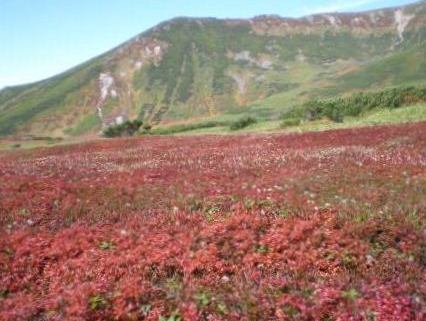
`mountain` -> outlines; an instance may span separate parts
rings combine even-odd
[[[141,34],[112,50],[58,76],[32,84],[3,89],[0,93],[0,135],[38,135],[71,136],[96,133],[103,127],[127,119],[140,118],[152,125],[196,121],[202,119],[223,120],[242,115],[252,115],[259,118],[273,118],[307,99],[340,95],[363,89],[373,90],[385,87],[426,82],[426,1],[406,6],[358,13],[337,13],[321,14],[295,19],[272,16],[260,16],[250,19],[177,18],[163,23]]]

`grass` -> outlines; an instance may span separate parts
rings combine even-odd
[[[346,128],[370,126],[388,124],[404,123],[422,121],[426,121],[426,104],[403,107],[396,109],[382,109],[374,111],[358,117],[345,117],[343,123],[336,123],[329,120],[320,120],[304,123],[299,126],[286,129],[285,131],[298,131],[302,132],[313,131],[320,131],[332,129]]]
[[[213,121],[204,121],[196,123],[184,124],[179,124],[161,127],[158,127],[151,130],[151,134],[158,135],[166,135],[197,130],[204,129],[208,129],[225,126],[228,125],[228,122],[220,121],[215,121],[211,120]]]
[[[1,107],[4,110],[0,116],[0,135],[7,135],[11,134],[18,128],[27,124],[37,116],[48,110],[56,110],[64,107],[69,96],[78,93],[79,90],[90,83],[100,72],[100,67],[96,60],[92,63],[81,67],[75,72],[70,71],[48,81],[34,85],[39,87],[37,91],[25,93],[15,103],[12,98],[9,106],[9,100],[5,101],[5,105]]]
[[[64,139],[60,137],[56,137],[39,139],[30,139],[8,138],[4,139],[0,138],[0,152],[4,151],[13,150],[30,150],[36,148],[41,148],[58,146],[65,145],[80,144],[89,141],[99,140],[102,139],[95,135],[89,137],[87,136],[68,137]]]
[[[381,109],[370,114],[368,114],[363,117],[348,119],[348,122],[353,124],[374,125],[390,123],[400,123],[422,121],[426,121],[426,104],[415,105],[406,107],[402,107],[397,109]]]
[[[409,83],[423,81],[426,76],[426,59],[424,53],[426,47],[425,43],[405,51],[399,52],[388,57],[387,58],[378,60],[364,66],[360,71],[346,75],[337,80],[339,84],[336,88],[340,91],[349,91],[355,88],[370,88],[373,86],[380,88],[384,86],[407,84]]]
[[[310,122],[306,122],[294,127],[281,128],[282,120],[276,120],[260,121],[245,128],[237,131],[231,131],[229,125],[233,119],[229,117],[224,118],[219,121],[205,121],[193,124],[182,124],[165,127],[157,127],[152,130],[150,134],[157,135],[217,135],[244,134],[251,133],[292,132],[301,132],[320,131],[343,128],[347,128],[371,126],[385,124],[391,124],[426,121],[426,104],[420,104],[411,106],[394,109],[380,109],[358,117],[345,117],[343,123],[335,123],[329,120],[323,119]],[[82,142],[80,138],[59,141],[45,140],[30,140],[26,141],[18,140],[0,140],[0,150],[25,149],[30,149],[40,147],[48,147],[65,144]]]
[[[67,131],[65,131],[66,133],[71,135],[72,136],[76,136],[84,134],[91,131],[95,128],[98,127],[99,131],[101,128],[101,123],[98,115],[94,114],[93,114],[84,118],[73,128]]]
[[[17,140],[3,140],[5,141],[0,141],[0,151],[5,150],[31,149],[41,147],[52,146],[56,146],[62,142],[56,141],[56,142],[48,140],[36,140],[38,141],[31,140],[27,141]]]
[[[320,131],[332,129],[358,127],[371,126],[385,124],[390,124],[414,122],[426,121],[426,104],[421,104],[395,109],[381,109],[356,117],[345,117],[343,123],[337,123],[324,119],[303,123],[298,126],[290,127],[283,129],[280,126],[282,121],[278,120],[262,121],[251,125],[239,131],[230,132],[229,127],[220,126],[208,128],[200,128],[193,130],[184,131],[176,134],[192,135],[209,134],[253,133],[272,132],[299,132]]]

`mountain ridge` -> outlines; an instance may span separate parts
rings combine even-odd
[[[354,15],[379,11],[391,11],[393,10],[426,4],[426,0],[420,0],[413,3],[406,5],[384,7],[384,8],[356,11],[344,12],[346,11],[327,11],[319,13],[308,14],[296,17],[283,16],[278,14],[261,14],[248,18],[227,18],[205,17],[201,16],[197,17],[189,16],[177,16],[161,22],[122,42],[111,49],[87,59],[86,62],[99,58],[117,49],[146,33],[153,31],[162,26],[175,21],[188,20],[222,21],[240,21],[261,20],[265,18],[270,18],[282,20],[299,20],[306,19],[310,17],[329,15]],[[1,92],[11,88],[17,88],[31,85],[35,85],[61,75],[72,71],[80,66],[84,63],[79,63],[69,68],[54,75],[42,79],[15,85],[7,85],[0,89]]]
[[[0,91],[0,135],[33,134],[72,136],[98,132],[104,127],[127,119],[138,118],[155,125],[201,118],[228,118],[242,114],[252,114],[258,117],[270,118],[315,95],[344,94],[363,87],[356,84],[373,65],[390,59],[395,65],[387,71],[377,67],[378,82],[370,84],[371,89],[426,80],[424,58],[418,57],[424,48],[426,36],[426,2],[422,1],[411,5],[353,13],[334,13],[316,14],[299,18],[287,18],[274,15],[262,15],[247,19],[230,19],[178,17],[162,22],[101,55],[56,76],[30,84],[5,88]],[[404,82],[398,81],[392,73],[403,73],[401,66],[409,62],[408,56],[417,56],[413,69],[403,77]],[[362,77],[356,82],[350,77]]]

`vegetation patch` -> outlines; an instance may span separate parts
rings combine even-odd
[[[108,138],[117,137],[128,136],[132,136],[137,133],[140,127],[142,126],[143,122],[140,120],[136,120],[132,121],[126,121],[122,124],[114,125],[108,127],[103,131],[103,135]]]
[[[256,123],[257,123],[257,119],[253,117],[249,116],[245,116],[247,117],[243,117],[237,120],[230,125],[230,130],[234,131],[246,128],[247,127]]]
[[[150,133],[156,135],[167,135],[180,133],[199,129],[211,128],[223,126],[227,126],[230,122],[220,121],[204,121],[206,122],[202,122],[187,124],[182,124],[164,127],[157,127],[150,130]]]
[[[0,153],[0,249],[0,319],[5,321],[50,319],[71,320],[211,320],[224,321],[253,320],[364,320],[424,320],[426,291],[422,283],[426,261],[424,151],[426,137],[426,122],[298,134],[205,136],[122,138],[26,151],[18,150]]]
[[[346,116],[356,117],[376,109],[393,109],[418,103],[426,102],[426,87],[398,87],[375,92],[361,92],[353,94],[347,97],[342,97],[326,99],[316,99],[308,101],[301,106],[295,108],[285,114],[283,122],[292,122],[297,120],[295,119],[310,121],[319,119],[324,117],[336,122],[343,122],[343,118]]]

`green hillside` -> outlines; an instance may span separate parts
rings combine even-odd
[[[309,100],[346,94],[365,89],[374,90],[394,86],[424,84],[426,79],[426,6],[424,1],[410,6],[359,13],[343,14],[323,14],[297,19],[290,19],[272,16],[262,16],[247,20],[233,20],[178,18],[162,23],[112,50],[78,67],[58,76],[33,84],[0,90],[0,136],[19,135],[76,136],[99,133],[102,128],[126,119],[140,119],[156,127],[206,122],[228,123],[245,115],[253,116],[261,120],[274,120],[287,111]]]

